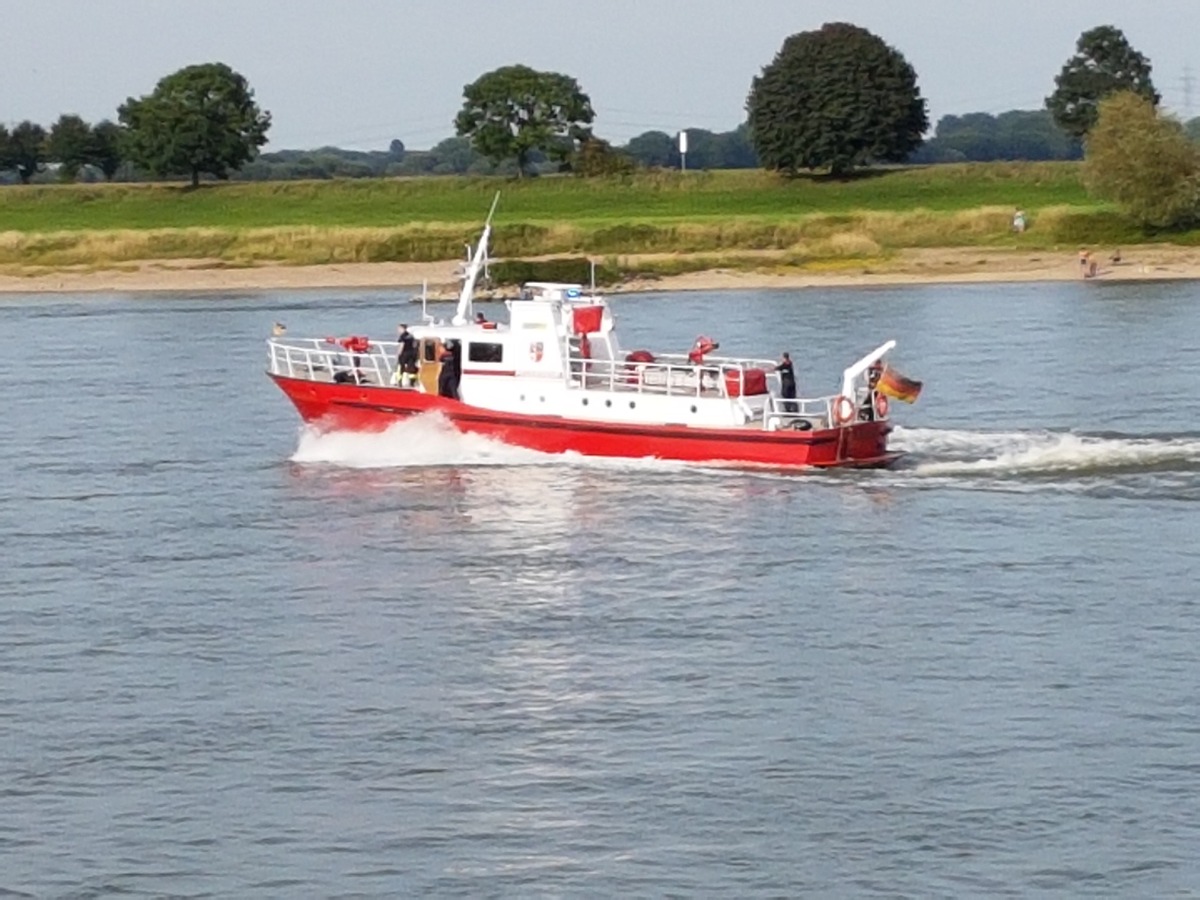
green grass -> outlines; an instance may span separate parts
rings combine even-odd
[[[492,243],[496,257],[523,258],[553,255],[687,254],[736,260],[738,266],[754,265],[751,250],[785,251],[787,265],[883,257],[901,248],[972,246],[1039,250],[1074,244],[1132,245],[1148,238],[1111,209],[1085,195],[1076,163],[991,163],[885,169],[847,180],[779,177],[762,171],[658,172],[611,179],[548,177],[519,181],[495,178],[429,178],[214,184],[194,190],[175,185],[12,186],[0,188],[0,264],[17,267],[114,266],[138,260],[190,258],[228,265],[441,260],[461,257],[463,243],[475,239],[495,191],[501,191]],[[1019,237],[1010,231],[1011,213],[1018,206],[1027,211],[1030,229]],[[1170,236],[1177,243],[1200,242],[1199,232]],[[660,272],[683,263],[660,259],[652,264]]]
[[[786,180],[761,171],[667,172],[608,179],[547,177],[520,182],[495,178],[430,178],[215,184],[192,190],[177,185],[103,185],[13,186],[0,189],[0,229],[28,232],[106,229],[155,229],[196,227],[257,228],[288,226],[341,227],[380,227],[422,223],[479,223],[497,189],[503,193],[495,223],[584,224],[655,222],[700,222],[731,217],[751,217],[777,221],[815,212],[834,214],[866,210],[901,211],[919,208],[942,212],[989,206],[1036,208],[1055,206],[1092,206],[1080,185],[1074,163],[939,166],[888,170],[845,181],[805,178]]]

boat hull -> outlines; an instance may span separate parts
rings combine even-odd
[[[482,435],[516,446],[547,453],[575,452],[583,455],[625,458],[655,458],[681,461],[786,467],[887,467],[901,455],[887,451],[887,437],[892,428],[887,421],[859,422],[837,428],[806,431],[766,431],[755,427],[733,428],[708,428],[662,425],[654,426],[507,413],[480,408],[424,392],[366,385],[319,382],[268,373],[297,409],[303,420],[323,430],[382,431],[400,419],[428,412],[440,413],[460,431]]]

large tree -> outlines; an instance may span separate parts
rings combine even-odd
[[[16,126],[9,137],[8,161],[10,166],[16,169],[22,183],[29,183],[32,177],[42,169],[47,160],[46,145],[47,135],[45,129],[40,125],[27,120]]]
[[[1181,124],[1173,118],[1160,115],[1150,99],[1136,92],[1122,91],[1107,97],[1099,102],[1097,120],[1088,136],[1083,172],[1084,182],[1089,191],[1103,199],[1113,201],[1143,227],[1164,228],[1192,225],[1200,218],[1200,149],[1190,140]]]
[[[132,162],[159,176],[187,173],[195,187],[204,173],[223,179],[256,157],[270,124],[270,113],[260,110],[245,78],[221,62],[186,67],[160,80],[153,93],[138,99],[130,98],[119,109],[119,119],[127,130],[126,150]]]
[[[787,38],[773,61],[753,81],[747,104],[751,139],[763,166],[793,174],[800,169],[828,169],[835,176],[869,163],[905,160],[921,143],[928,124],[925,101],[920,97],[915,73],[902,54],[865,29],[847,23],[830,23],[815,31],[798,33]]]
[[[1151,66],[1147,58],[1132,48],[1123,33],[1115,27],[1105,25],[1083,32],[1077,42],[1075,55],[1068,60],[1055,80],[1056,90],[1046,100],[1046,106],[1061,129],[1076,138],[1081,138],[1090,131],[1097,119],[1099,102],[1117,91],[1130,91],[1145,98],[1155,105],[1161,100],[1151,81]]]
[[[51,128],[46,144],[47,155],[51,161],[59,163],[59,177],[65,181],[74,181],[81,167],[90,161],[92,140],[92,129],[80,116],[73,114],[63,114]]]
[[[477,151],[497,163],[510,159],[516,159],[519,175],[524,175],[533,151],[540,151],[550,158],[566,162],[591,135],[590,125],[595,118],[590,100],[574,78],[553,72],[539,72],[521,64],[495,69],[464,87],[464,104],[455,121],[457,135],[468,137]]]

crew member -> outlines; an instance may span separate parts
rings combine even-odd
[[[453,342],[447,342],[443,347],[439,360],[441,366],[438,379],[438,392],[439,396],[455,399],[459,399],[458,389],[459,385],[459,370],[457,348]]]
[[[865,393],[859,410],[858,417],[860,421],[874,421],[876,417],[874,402],[877,385],[883,373],[883,364],[880,359],[876,359],[868,367],[866,374],[868,388]]]
[[[415,338],[408,330],[406,324],[400,324],[398,337],[399,351],[397,359],[397,369],[400,387],[409,388],[415,386],[417,380],[418,364],[418,353]]]
[[[781,361],[774,367],[780,376],[781,396],[785,401],[781,410],[786,413],[798,413],[798,404],[786,401],[794,401],[797,394],[793,363],[788,352],[783,352]]]

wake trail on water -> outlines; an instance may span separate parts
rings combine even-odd
[[[1181,472],[1200,472],[1200,435],[1095,435],[1046,431],[985,432],[980,431],[897,428],[893,437],[893,447],[909,454],[904,461],[904,468],[912,474],[923,476],[973,476],[984,475],[1018,477],[1091,476]]]
[[[359,469],[446,466],[491,466],[536,465],[550,459],[543,454],[495,441],[482,436],[460,433],[442,416],[430,413],[398,421],[381,432],[336,431],[326,432],[307,426],[301,430],[297,449],[290,459],[295,463],[322,464]]]
[[[290,461],[303,464],[319,464],[358,469],[443,467],[535,466],[573,465],[593,468],[677,471],[686,464],[650,459],[635,460],[586,457],[575,453],[551,454],[514,446],[484,436],[460,432],[443,415],[429,413],[397,421],[382,432],[324,431],[307,426],[301,429],[297,448]]]

